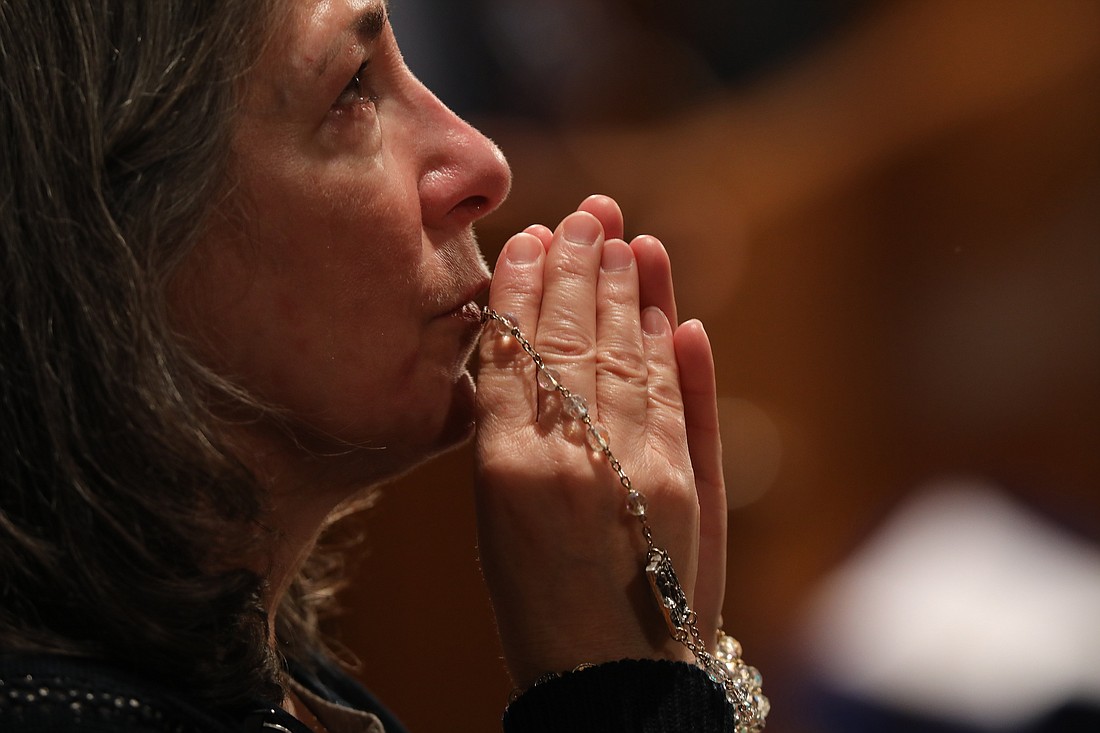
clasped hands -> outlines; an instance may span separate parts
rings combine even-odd
[[[678,325],[669,258],[661,242],[647,235],[624,242],[624,220],[618,205],[606,196],[591,196],[553,230],[537,224],[510,239],[500,254],[490,292],[489,307],[515,317],[525,336],[570,391],[587,398],[591,419],[609,430],[612,449],[637,489],[645,494],[655,542],[669,553],[697,619],[702,638],[714,644],[725,588],[726,512],[713,360],[708,337],[698,320]],[[479,551],[509,671],[518,687],[526,687],[543,674],[621,658],[661,658],[691,661],[691,653],[671,638],[644,575],[645,543],[638,521],[626,511],[626,493],[602,454],[591,451],[562,409],[559,394],[538,389],[534,364],[513,340],[487,334],[482,338],[477,386],[477,503]]]

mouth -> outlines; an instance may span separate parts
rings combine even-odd
[[[481,318],[481,306],[478,302],[485,300],[490,282],[488,278],[480,281],[466,290],[458,302],[454,304],[439,316],[464,320],[480,322]]]

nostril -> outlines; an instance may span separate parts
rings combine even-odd
[[[487,212],[490,204],[488,197],[480,195],[474,195],[463,199],[455,208],[455,210],[464,212],[476,218]]]

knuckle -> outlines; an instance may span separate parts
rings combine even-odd
[[[594,359],[595,351],[594,337],[579,327],[570,327],[570,323],[562,322],[556,328],[540,330],[538,336],[538,349],[543,356],[552,355],[562,357],[572,360]]]
[[[594,263],[571,252],[561,252],[558,259],[553,262],[550,274],[558,280],[563,287],[567,287],[570,283],[590,282],[595,274]]]
[[[645,384],[648,377],[648,370],[643,357],[641,353],[625,344],[613,342],[601,350],[597,356],[597,376],[607,376],[634,384]]]
[[[627,312],[632,311],[636,313],[638,297],[636,284],[623,282],[616,279],[603,278],[600,282],[600,306],[606,309]]]
[[[541,296],[541,288],[533,287],[534,283],[530,279],[519,277],[510,277],[506,278],[495,278],[491,287],[494,301],[507,302],[508,304],[536,302]]]

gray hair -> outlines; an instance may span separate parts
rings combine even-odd
[[[0,269],[0,587],[0,649],[93,656],[143,671],[223,707],[280,695],[281,666],[268,647],[261,577],[237,566],[261,538],[262,497],[253,478],[220,443],[210,396],[233,397],[232,390],[191,359],[170,329],[164,293],[174,267],[201,236],[208,215],[228,191],[231,135],[243,77],[273,31],[283,0],[0,0]]]

